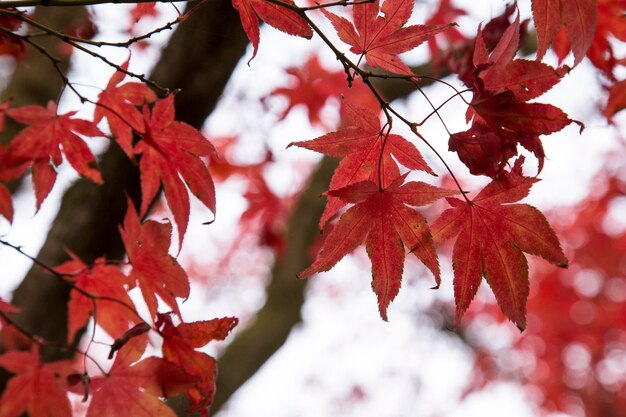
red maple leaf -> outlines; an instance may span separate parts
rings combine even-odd
[[[292,78],[290,85],[276,88],[270,94],[270,96],[284,96],[288,101],[288,105],[281,115],[279,120],[284,119],[289,112],[296,106],[303,105],[307,108],[309,120],[312,124],[323,124],[320,118],[321,112],[329,98],[339,96],[346,88],[346,77],[345,72],[341,71],[330,72],[322,66],[317,55],[312,55],[305,64],[299,67],[290,67],[286,71]]]
[[[326,239],[318,256],[311,266],[300,274],[301,278],[323,271],[327,271],[346,255],[364,242],[372,265],[372,287],[378,298],[379,311],[383,319],[387,321],[387,307],[399,292],[406,253],[406,248],[417,256],[433,274],[437,285],[440,283],[440,273],[438,260],[427,223],[423,215],[411,206],[422,206],[459,192],[439,188],[422,182],[410,182],[403,184],[406,175],[399,177],[386,188],[382,189],[374,182],[368,181],[357,183],[330,193],[346,202],[356,204],[344,213]]]
[[[401,136],[393,134],[386,134],[381,126],[377,114],[368,108],[344,103],[346,127],[336,132],[332,132],[312,140],[296,142],[289,144],[325,154],[329,156],[343,158],[334,173],[330,183],[330,190],[336,190],[358,182],[368,180],[377,181],[380,172],[383,186],[387,186],[400,175],[396,160],[404,166],[412,170],[421,170],[435,175],[413,144]],[[331,193],[324,212],[320,220],[320,230],[346,203]],[[381,167],[379,173],[379,164],[381,160]]]
[[[147,340],[145,336],[131,339],[117,354],[115,360],[110,370],[105,376],[93,378],[89,385],[92,397],[87,413],[87,417],[112,416],[157,417],[175,417],[176,413],[160,399],[177,395],[193,385],[198,378],[188,374],[179,367],[164,359],[155,357],[149,357],[137,362],[145,351]]]
[[[537,59],[541,60],[550,44],[556,36],[562,24],[565,28],[575,59],[575,64],[579,63],[584,57],[592,43],[596,31],[597,17],[597,0],[532,0],[532,10],[538,38],[537,51]]]
[[[7,110],[6,114],[15,120],[29,126],[22,130],[11,142],[6,159],[7,164],[15,166],[25,164],[33,166],[33,180],[38,209],[50,191],[56,179],[56,173],[52,165],[59,165],[62,161],[61,147],[68,161],[79,174],[99,184],[103,182],[100,173],[95,166],[95,158],[84,141],[78,134],[90,137],[105,136],[93,122],[72,117],[76,112],[70,112],[63,115],[57,115],[57,108],[55,103],[51,101],[46,108],[40,106],[32,105]]]
[[[99,95],[94,114],[94,123],[98,123],[104,118],[106,118],[112,133],[116,141],[129,157],[134,156],[132,141],[132,131],[143,131],[144,123],[142,115],[136,107],[156,100],[156,95],[147,85],[137,82],[128,82],[120,85],[126,75],[120,71],[116,71],[109,81],[106,88]],[[124,70],[128,69],[129,62],[128,60],[121,65]]]
[[[188,278],[185,272],[178,262],[168,252],[170,243],[172,228],[169,223],[160,223],[150,220],[141,225],[131,200],[129,199],[127,212],[124,220],[124,224],[120,231],[130,262],[133,268],[129,276],[133,283],[137,281],[150,312],[152,318],[156,317],[158,305],[156,295],[180,316],[176,298],[188,298],[190,289]]]
[[[190,209],[188,192],[185,183],[193,194],[215,214],[215,188],[212,178],[206,165],[201,158],[211,156],[215,151],[213,145],[197,130],[188,124],[174,120],[174,97],[171,95],[155,104],[150,115],[145,105],[143,110],[144,128],[140,131],[141,139],[135,146],[134,152],[142,155],[140,162],[142,201],[140,215],[145,215],[162,182],[166,200],[174,216],[178,231],[180,248],[186,231]]]
[[[215,380],[217,373],[217,365],[215,359],[205,353],[195,350],[215,340],[223,340],[238,323],[238,319],[231,317],[187,323],[182,323],[177,326],[173,324],[169,314],[159,314],[156,325],[164,339],[162,347],[164,358],[178,365],[189,374],[199,377],[199,381],[195,384],[194,388],[188,391],[188,397],[192,405],[192,410],[201,412],[203,416],[208,415],[208,407],[211,403],[215,394]]]
[[[107,332],[111,337],[116,338],[125,333],[130,327],[139,321],[139,316],[135,313],[134,306],[128,295],[125,285],[132,285],[128,278],[115,266],[106,264],[103,258],[97,259],[93,266],[86,265],[75,255],[70,253],[72,259],[56,267],[55,271],[66,276],[66,278],[75,285],[70,294],[68,309],[68,343],[72,343],[76,332],[85,327],[90,317],[95,314],[95,322]],[[87,292],[96,299],[90,297],[82,291]]]
[[[354,25],[345,18],[321,9],[325,16],[329,19],[342,41],[351,46],[350,51],[364,56],[369,64],[374,68],[379,67],[391,72],[406,75],[413,75],[409,67],[398,58],[398,54],[412,50],[435,35],[451,27],[454,23],[427,25],[413,25],[404,27],[411,15],[414,5],[413,0],[385,0],[381,8],[380,0],[376,0],[370,3],[357,4],[353,6],[354,20]],[[379,16],[380,11],[385,16]]]
[[[16,374],[9,380],[0,400],[0,416],[5,417],[18,417],[25,413],[33,417],[71,417],[72,413],[69,400],[62,384],[61,374],[69,372],[69,362],[63,361],[48,363],[42,363],[36,343],[30,352],[24,351],[10,351],[0,355],[0,366],[10,372]]]
[[[253,55],[251,61],[256,55],[260,39],[259,24],[259,19],[277,29],[290,35],[298,36],[310,39],[313,35],[313,30],[305,20],[297,13],[287,7],[278,5],[265,0],[232,0],[233,6],[238,10],[244,30],[253,46]],[[282,0],[282,3],[289,6],[295,6],[294,0]]]
[[[522,330],[526,324],[526,302],[529,290],[528,264],[523,252],[539,256],[556,265],[566,267],[568,262],[562,251],[557,237],[542,213],[532,206],[525,204],[510,204],[527,196],[532,185],[539,180],[521,175],[521,164],[523,157],[519,159],[511,173],[504,173],[485,187],[473,200],[447,199],[452,208],[445,210],[431,227],[434,242],[441,242],[457,236],[453,251],[454,287],[456,306],[456,320],[458,324],[469,306],[484,275],[494,294],[503,313]]]

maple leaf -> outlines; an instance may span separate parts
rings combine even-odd
[[[278,119],[282,121],[295,106],[302,105],[306,106],[308,113],[309,121],[313,124],[323,124],[320,118],[321,112],[329,98],[339,96],[342,91],[346,90],[346,74],[342,71],[330,72],[322,66],[317,55],[312,55],[302,67],[290,67],[285,71],[292,77],[293,81],[290,85],[274,89],[269,96],[284,96],[288,101],[288,105]]]
[[[453,251],[454,287],[456,306],[456,320],[458,324],[474,297],[483,275],[490,286],[503,313],[521,329],[526,327],[526,302],[529,291],[528,264],[523,252],[539,256],[558,266],[565,267],[568,262],[562,251],[557,237],[542,213],[532,206],[525,204],[511,204],[527,196],[533,184],[539,180],[521,175],[521,157],[511,173],[504,173],[485,187],[473,200],[447,199],[452,208],[445,210],[431,227],[434,242],[441,242],[457,236]]]
[[[550,44],[556,36],[560,27],[564,25],[575,59],[575,65],[579,63],[584,57],[592,43],[596,29],[597,19],[597,0],[532,0],[532,11],[538,37],[537,52],[537,59],[541,60]]]
[[[125,333],[131,325],[137,323],[139,317],[134,311],[133,304],[124,286],[132,284],[127,276],[122,273],[117,267],[105,263],[104,258],[97,258],[93,266],[85,265],[76,255],[69,253],[72,259],[56,267],[55,271],[66,276],[65,278],[73,283],[74,287],[71,292],[68,307],[68,343],[72,342],[76,333],[86,325],[90,317],[95,314],[95,322],[112,337],[116,338]],[[84,291],[92,296],[90,298]]]
[[[259,19],[279,30],[288,34],[309,39],[313,36],[313,30],[309,25],[299,14],[285,6],[278,5],[265,0],[232,0],[233,6],[238,10],[243,27],[246,34],[253,46],[253,54],[250,61],[256,56],[258,49],[260,39],[259,24]],[[294,0],[282,0],[282,3],[289,6],[295,6]]]
[[[147,340],[145,336],[132,339],[117,353],[115,360],[110,370],[105,376],[93,378],[89,385],[92,392],[92,398],[87,411],[87,417],[111,416],[130,417],[175,417],[176,413],[158,397],[169,397],[182,393],[186,389],[193,385],[198,378],[187,374],[179,367],[164,359],[155,357],[149,357],[137,362],[145,350]]]
[[[143,131],[144,123],[142,115],[136,107],[156,100],[156,95],[147,85],[137,82],[129,82],[119,85],[127,75],[120,71],[116,71],[110,79],[105,89],[99,94],[97,103],[94,112],[94,123],[99,123],[102,119],[106,118],[115,140],[129,157],[134,156],[132,141],[132,131]],[[128,70],[129,59],[120,66],[123,70]]]
[[[422,182],[410,182],[403,184],[406,174],[399,177],[383,190],[376,183],[369,181],[360,182],[332,192],[331,194],[355,205],[346,211],[325,240],[322,248],[313,264],[298,276],[303,278],[322,271],[327,271],[346,255],[365,242],[368,255],[372,263],[372,287],[377,296],[380,316],[387,321],[387,307],[399,292],[406,252],[405,248],[414,253],[433,274],[437,285],[440,283],[440,270],[437,256],[426,220],[422,214],[411,206],[422,206],[459,192],[439,188]]]
[[[208,407],[211,403],[215,394],[215,379],[217,375],[217,365],[215,359],[205,353],[194,350],[201,347],[214,340],[223,340],[238,323],[238,319],[231,317],[187,323],[182,323],[177,326],[173,325],[170,314],[159,314],[156,325],[164,339],[162,349],[164,358],[178,365],[189,374],[200,378],[193,389],[188,390],[188,398],[193,405],[192,410],[196,410],[206,415]]]
[[[416,147],[402,136],[384,133],[377,114],[367,108],[352,104],[344,103],[346,127],[336,132],[332,132],[312,140],[291,143],[289,146],[297,146],[325,154],[329,156],[343,158],[334,173],[330,183],[330,190],[336,190],[352,184],[370,179],[374,181],[378,181],[378,163],[382,160],[381,174],[383,186],[388,185],[399,176],[399,170],[394,158],[405,167],[414,170],[420,170],[435,175]],[[331,193],[324,212],[320,220],[320,230],[330,220],[345,203]]]
[[[10,372],[16,374],[9,380],[0,400],[0,417],[18,417],[25,413],[33,417],[72,417],[70,403],[65,390],[60,384],[58,375],[60,371],[69,369],[69,362],[61,361],[44,364],[41,360],[36,343],[30,352],[22,351],[10,351],[0,355],[0,366]]]
[[[208,208],[215,214],[215,187],[211,176],[206,165],[200,158],[210,156],[215,152],[214,147],[203,135],[190,125],[174,120],[174,97],[171,95],[164,99],[157,101],[150,115],[145,105],[143,109],[144,127],[141,131],[141,140],[135,145],[134,152],[141,155],[140,168],[142,199],[140,215],[145,215],[150,204],[158,192],[160,183],[162,183],[166,200],[174,216],[178,231],[180,248],[187,228],[190,208],[188,191],[180,177],[182,177],[192,193]]]
[[[517,101],[522,102],[538,97],[556,85],[569,70],[567,66],[556,69],[540,62],[520,59],[513,59],[519,47],[520,31],[519,14],[512,24],[506,28],[492,51],[489,53],[480,25],[476,37],[473,58],[473,64],[475,71],[474,89],[481,94],[487,92],[491,95],[496,95],[510,90]]]
[[[404,26],[410,18],[414,4],[413,0],[385,0],[381,8],[379,0],[371,2],[353,5],[354,25],[345,18],[331,13],[322,8],[323,14],[328,18],[343,42],[351,46],[351,52],[365,56],[368,64],[375,68],[379,67],[391,72],[406,75],[414,75],[409,67],[398,58],[398,54],[412,50],[435,35],[453,26],[455,23],[441,24]],[[381,11],[384,16],[378,16]]]
[[[120,231],[130,262],[133,268],[129,276],[133,283],[137,281],[152,317],[156,317],[157,309],[157,295],[180,316],[180,312],[175,297],[188,298],[190,289],[188,278],[185,272],[176,260],[168,252],[171,236],[172,228],[169,223],[160,223],[150,220],[141,225],[131,200],[129,198],[127,212],[124,220],[124,224]]]
[[[82,176],[99,184],[103,182],[100,173],[95,166],[95,158],[83,140],[77,134],[92,137],[105,136],[93,122],[72,117],[76,112],[71,112],[61,115],[57,115],[57,108],[55,103],[51,101],[46,108],[39,106],[31,105],[7,110],[6,114],[20,123],[30,125],[18,133],[12,141],[6,156],[6,162],[11,165],[31,164],[33,168],[33,181],[38,209],[50,191],[56,179],[56,174],[51,164],[58,165],[62,162],[61,146],[70,165]]]

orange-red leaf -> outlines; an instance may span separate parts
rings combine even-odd
[[[68,367],[67,362],[59,362],[42,364],[38,350],[35,346],[32,351],[10,351],[0,355],[0,366],[10,372],[15,374],[9,381],[0,400],[0,417],[18,417],[25,413],[32,417],[71,417],[71,407],[66,392],[63,388],[57,370]]]
[[[439,242],[458,236],[453,251],[454,283],[456,306],[456,322],[460,321],[475,295],[483,275],[492,289],[503,313],[522,330],[526,324],[526,302],[529,291],[527,262],[523,252],[539,256],[556,265],[563,267],[567,266],[567,259],[563,253],[556,235],[541,212],[528,204],[511,204],[527,196],[531,186],[538,180],[511,173],[505,173],[489,184],[470,202],[452,198],[447,199],[453,207],[443,212],[431,228],[435,242]]]
[[[129,198],[128,207],[123,226],[120,231],[131,264],[133,268],[130,274],[130,278],[137,281],[152,317],[156,317],[158,304],[156,296],[180,315],[176,298],[188,298],[190,289],[188,278],[185,272],[176,260],[168,252],[170,245],[172,227],[169,223],[160,223],[150,220],[141,225],[138,216],[132,203]]]
[[[342,41],[351,46],[351,52],[365,56],[368,63],[374,68],[379,67],[391,72],[406,75],[413,75],[409,67],[398,58],[398,54],[412,50],[435,35],[454,25],[453,23],[441,24],[404,26],[408,21],[412,13],[414,2],[410,0],[385,0],[381,9],[379,0],[369,3],[353,5],[354,19],[354,25],[346,19],[322,9],[325,16],[329,19]],[[382,16],[378,15],[382,11]]]
[[[157,321],[157,326],[164,339],[162,347],[164,358],[178,365],[189,374],[199,377],[193,389],[189,390],[188,397],[195,410],[206,412],[212,401],[215,393],[215,380],[217,372],[217,365],[214,358],[195,349],[203,346],[213,340],[223,340],[239,321],[235,318],[224,318],[207,321],[187,323],[182,323],[177,326],[173,325],[169,314],[159,314]]]
[[[346,255],[364,242],[371,262],[373,278],[372,287],[377,296],[381,317],[387,321],[387,307],[399,292],[406,252],[405,248],[414,253],[434,275],[437,286],[440,282],[440,274],[438,260],[426,220],[421,213],[411,206],[419,206],[431,203],[440,198],[452,195],[457,193],[420,182],[409,182],[403,185],[404,175],[393,181],[389,187],[381,190],[375,183],[368,181],[357,183],[335,191],[331,191],[331,195],[341,198],[344,202],[357,203],[345,212],[327,238],[317,258],[311,266],[301,273],[299,277],[306,277],[318,272],[327,271]]]
[[[90,384],[90,389],[93,393],[91,402],[87,411],[87,417],[114,416],[127,417],[175,417],[176,413],[158,397],[169,397],[180,393],[193,385],[198,378],[187,374],[180,368],[168,361],[161,358],[149,357],[137,362],[145,349],[146,341],[145,337],[133,339],[119,351],[109,373],[101,377],[93,378]]]
[[[61,147],[68,161],[79,174],[97,183],[102,183],[100,172],[95,167],[95,158],[83,140],[78,135],[93,137],[104,136],[93,122],[72,117],[75,112],[70,112],[63,115],[57,115],[56,103],[49,102],[47,108],[33,105],[7,110],[6,114],[20,123],[29,125],[16,136],[11,143],[6,158],[7,163],[11,165],[32,164],[35,170],[33,177],[38,209],[49,192],[56,176],[50,164],[58,165],[62,162]]]

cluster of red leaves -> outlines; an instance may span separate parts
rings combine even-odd
[[[480,26],[477,34],[471,64],[465,73],[460,75],[463,80],[472,90],[474,94],[466,115],[467,121],[472,120],[472,125],[469,130],[450,135],[449,149],[457,153],[460,159],[469,169],[473,175],[485,175],[496,178],[502,173],[508,161],[518,153],[517,148],[518,143],[538,157],[539,173],[543,166],[545,154],[539,136],[559,131],[572,122],[562,110],[550,104],[528,103],[555,86],[567,71],[567,67],[556,69],[540,62],[514,58],[519,47],[520,33],[519,17],[503,31],[497,42],[490,51],[484,40],[494,36],[488,32],[486,37]],[[499,29],[492,26],[491,30]]]
[[[456,318],[458,322],[469,306],[483,277],[493,289],[501,311],[521,329],[526,325],[526,302],[529,295],[528,265],[524,253],[535,254],[560,267],[568,263],[557,238],[544,216],[530,205],[516,203],[527,195],[537,179],[522,176],[522,157],[507,171],[508,162],[517,155],[517,144],[536,154],[540,172],[545,157],[539,136],[559,131],[572,122],[559,108],[531,101],[559,82],[569,68],[553,68],[540,62],[550,43],[562,59],[562,40],[567,37],[577,65],[587,53],[613,82],[616,60],[608,36],[624,39],[619,14],[624,5],[622,1],[533,0],[533,15],[539,38],[536,62],[515,58],[525,24],[516,19],[509,24],[514,8],[480,28],[466,61],[453,66],[473,93],[466,117],[471,129],[451,135],[449,145],[474,175],[487,175],[493,180],[471,199],[463,190],[449,190],[408,178],[409,173],[434,173],[412,141],[391,132],[393,115],[380,96],[374,105],[343,101],[341,128],[318,138],[291,144],[341,159],[327,193],[328,203],[319,225],[328,232],[317,258],[300,276],[326,271],[358,246],[365,245],[372,264],[372,285],[382,319],[399,291],[407,252],[412,253],[433,273],[437,287],[442,279],[435,244],[456,237],[453,254]],[[89,266],[76,257],[53,271],[72,286],[68,325],[70,341],[91,319],[113,338],[110,357],[116,356],[110,370],[94,377],[64,361],[42,364],[34,334],[31,352],[10,351],[0,356],[0,366],[14,374],[1,399],[1,417],[16,417],[25,411],[34,416],[70,416],[68,390],[92,397],[86,416],[131,414],[139,417],[174,416],[161,399],[185,392],[194,410],[206,415],[215,392],[216,360],[197,350],[213,340],[223,340],[238,321],[234,317],[187,323],[182,318],[178,300],[188,298],[190,289],[187,274],[170,253],[172,224],[141,220],[162,186],[177,228],[179,249],[187,229],[190,208],[188,189],[215,214],[215,191],[206,159],[215,161],[215,148],[195,128],[175,120],[173,95],[159,100],[144,84],[127,82],[119,71],[99,96],[93,121],[77,118],[74,111],[59,115],[55,104],[8,109],[7,101],[0,106],[0,113],[26,126],[8,147],[0,148],[0,182],[7,183],[31,169],[38,209],[56,181],[56,168],[65,158],[80,175],[97,183],[103,182],[94,157],[83,138],[104,136],[97,124],[106,119],[116,144],[133,160],[137,157],[141,175],[142,199],[139,214],[130,200],[120,233],[132,268],[127,273],[102,259]],[[414,8],[412,0],[375,0],[351,5],[352,20],[322,9],[322,16],[330,22],[341,40],[370,65],[416,82],[418,78],[398,56],[427,41],[433,54],[437,54],[436,34],[449,43],[465,40],[448,19],[464,14],[444,0],[426,24],[406,26]],[[318,28],[294,1],[232,0],[256,55],[259,44],[259,19],[289,34],[309,39]],[[289,108],[305,103],[311,122],[317,122],[328,97],[340,94],[335,87],[341,77],[335,74],[326,90],[319,88],[323,70],[318,61],[310,60],[305,71],[290,71],[297,81],[294,86],[273,91],[288,98]],[[252,203],[243,218],[258,219],[267,226],[275,222],[281,206],[260,174],[261,163],[246,198]],[[22,22],[9,13],[0,14],[0,53],[20,57],[23,39],[14,33]],[[418,207],[430,204],[444,197],[451,206],[430,227]],[[614,84],[606,111],[608,118],[625,106],[622,83]],[[151,317],[142,320],[126,292],[137,285]],[[11,220],[13,212],[9,191],[0,183],[0,214]],[[144,357],[149,331],[160,339],[162,357]],[[14,327],[8,318],[15,308],[0,300],[0,314],[5,328]],[[137,6],[135,20],[154,11],[153,4]],[[357,74],[356,65],[343,62],[350,83]],[[220,167],[226,177],[241,167],[232,165]],[[171,312],[160,312],[157,296]],[[387,122],[381,126],[379,112],[382,106]],[[604,27],[596,32],[596,22],[603,22]],[[409,126],[421,138],[416,125]],[[450,197],[462,193],[463,199]]]
[[[186,392],[192,409],[206,415],[214,395],[215,359],[197,350],[214,340],[223,340],[238,321],[234,317],[187,323],[182,320],[178,302],[189,297],[189,280],[186,272],[170,253],[172,224],[153,221],[140,222],[162,185],[178,229],[178,248],[182,245],[189,217],[189,195],[186,185],[203,204],[215,213],[215,191],[205,158],[212,157],[215,151],[212,144],[191,126],[175,120],[173,95],[159,100],[146,85],[135,82],[123,83],[124,74],[117,71],[99,96],[93,120],[77,118],[74,111],[58,115],[56,104],[10,108],[7,101],[0,106],[1,113],[26,126],[14,138],[9,146],[0,148],[0,180],[4,183],[22,176],[31,168],[38,210],[56,181],[56,168],[65,158],[78,174],[97,183],[104,182],[84,137],[105,137],[98,124],[106,119],[116,144],[132,159],[138,158],[143,196],[139,215],[130,199],[120,232],[132,268],[127,272],[101,258],[90,266],[70,253],[71,260],[54,268],[53,273],[70,284],[72,289],[68,306],[68,346],[91,320],[113,339],[110,358],[117,354],[111,369],[102,376],[93,377],[63,361],[41,365],[37,346],[41,341],[34,335],[29,335],[34,347],[31,352],[10,351],[0,356],[0,366],[15,374],[0,400],[2,417],[18,417],[24,410],[35,417],[46,415],[65,417],[71,415],[67,390],[92,396],[86,415],[175,416],[161,399]],[[17,309],[2,301],[3,341],[7,348],[20,331],[28,336],[8,319]],[[162,338],[162,358],[152,357],[140,360],[147,346],[146,332],[151,330]],[[127,293],[137,285],[150,313],[146,321],[140,316]],[[10,221],[13,214],[11,195],[4,185],[0,185],[0,213]],[[180,323],[176,327],[169,315],[160,313],[158,298],[174,313]],[[123,71],[129,67],[127,62],[122,65]]]
[[[475,175],[490,175],[494,180],[472,200],[447,199],[453,208],[446,210],[432,226],[432,234],[423,215],[415,208],[457,193],[420,182],[406,182],[400,168],[434,174],[414,145],[403,137],[390,133],[389,124],[381,127],[377,112],[357,105],[344,105],[344,127],[315,139],[292,144],[342,159],[331,180],[326,209],[319,223],[322,229],[348,204],[355,204],[344,212],[326,237],[322,248],[313,264],[302,273],[302,277],[328,270],[347,254],[364,243],[372,263],[373,289],[377,296],[381,317],[387,319],[387,308],[399,291],[406,251],[414,253],[434,275],[438,286],[440,281],[438,260],[434,244],[457,236],[453,258],[455,295],[458,322],[473,298],[483,276],[491,286],[504,314],[521,328],[526,326],[526,300],[528,296],[528,266],[523,252],[539,255],[556,265],[565,266],[567,262],[554,233],[543,215],[531,206],[513,203],[525,197],[536,180],[521,175],[522,157],[510,172],[504,170],[509,159],[516,155],[518,142],[534,152],[542,167],[544,155],[539,136],[560,130],[572,121],[562,111],[551,105],[526,102],[539,96],[558,82],[565,73],[540,62],[514,59],[519,46],[520,22],[507,23],[513,9],[508,9],[504,16],[495,19],[478,32],[470,63],[461,77],[475,92],[466,117],[474,122],[469,131],[451,135],[450,146]],[[403,26],[408,15],[404,3],[387,1],[381,7],[376,3],[354,7],[356,33],[347,19],[325,12],[344,42],[352,45],[352,51],[365,57],[371,65],[402,74],[410,74],[408,67],[401,67],[393,49],[386,48],[388,37],[419,30],[427,39],[445,28],[440,26],[414,26],[390,35],[387,25]],[[359,33],[367,31],[367,45],[361,45]],[[441,8],[436,13],[452,13]],[[485,39],[496,39],[487,46]],[[377,16],[382,9],[385,19]],[[398,40],[390,44],[404,45]]]
[[[72,290],[69,305],[68,337],[70,343],[79,330],[86,326],[90,317],[113,338],[110,357],[117,355],[109,371],[100,376],[92,377],[64,360],[41,365],[36,343],[31,352],[10,351],[0,356],[0,366],[15,374],[0,400],[3,405],[1,417],[16,417],[26,410],[35,417],[47,415],[58,417],[71,417],[67,391],[92,396],[87,412],[87,416],[114,415],[130,415],[142,417],[170,417],[176,415],[161,399],[186,393],[193,410],[206,416],[215,392],[216,363],[212,357],[197,350],[214,340],[223,340],[237,323],[237,319],[228,317],[206,321],[182,322],[175,327],[169,314],[157,313],[157,295],[180,317],[177,298],[186,298],[189,293],[188,277],[176,260],[167,253],[170,245],[171,229],[170,224],[148,221],[141,225],[131,201],[121,232],[132,268],[128,274],[101,259],[89,267],[76,257],[56,268],[55,272],[72,284]],[[126,292],[137,284],[148,306],[153,326],[143,321]],[[140,360],[147,347],[145,333],[153,329],[162,339],[162,358],[150,357]],[[16,308],[2,301],[0,310],[3,314],[15,312]]]

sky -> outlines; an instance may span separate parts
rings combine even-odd
[[[422,311],[437,299],[452,305],[451,268],[442,258],[444,283],[439,291],[430,290],[432,277],[425,276],[422,268],[410,263],[401,292],[390,308],[390,322],[381,322],[370,286],[369,263],[363,251],[357,251],[329,272],[311,279],[303,312],[303,323],[294,330],[286,344],[235,396],[218,417],[346,416],[376,415],[387,417],[403,416],[500,417],[505,408],[507,417],[529,417],[535,414],[518,385],[500,383],[461,399],[462,391],[470,373],[471,355],[452,332],[442,332]],[[226,91],[222,103],[206,123],[203,132],[212,137],[233,134],[242,135],[241,158],[256,159],[266,145],[272,149],[278,163],[268,174],[277,193],[293,191],[304,178],[295,165],[313,165],[319,157],[311,152],[285,147],[291,141],[310,139],[325,132],[310,128],[304,110],[297,109],[279,124],[275,124],[283,102],[270,99],[270,113],[256,101],[285,82],[284,68],[302,61],[315,49],[329,69],[338,64],[317,39],[312,42],[286,36],[271,28],[264,27],[257,57],[247,66],[251,51],[244,57]],[[591,178],[603,164],[602,155],[614,147],[620,132],[607,124],[595,107],[602,93],[590,66],[584,62],[554,89],[538,100],[560,106],[570,117],[584,122],[587,128],[580,134],[574,125],[543,140],[548,157],[541,178],[526,201],[545,211],[573,204],[586,195]],[[225,276],[221,288],[206,288],[195,282],[190,300],[183,307],[187,320],[227,315],[240,315],[245,323],[263,303],[263,287],[272,258],[267,252],[257,250],[247,255],[258,260],[258,266],[249,277]],[[225,245],[223,237],[231,233],[246,205],[240,195],[243,184],[232,181],[218,189],[218,219],[210,228],[193,226],[205,221],[206,214],[195,202],[182,260],[192,261],[217,252]],[[51,195],[35,216],[33,190],[22,190],[15,202],[16,219],[11,227],[0,222],[0,234],[13,243],[23,245],[27,253],[36,254],[55,215],[63,191],[77,176],[64,168]],[[0,282],[0,297],[7,298],[30,266],[28,260],[0,247],[3,278]],[[75,57],[71,79],[84,86],[101,86],[111,72],[83,57]],[[460,20],[461,28],[476,28],[476,22],[498,15],[505,2],[458,1],[454,4],[470,9],[472,17]],[[434,118],[422,130],[463,178],[472,182],[466,170],[447,149],[447,134]],[[98,8],[102,39],[119,39],[119,27],[124,24],[117,5]],[[464,131],[463,108],[457,99],[444,108],[442,115],[452,131]],[[130,69],[147,72],[158,55],[158,47],[142,53],[134,53]],[[424,114],[425,102],[416,95],[393,105],[404,114]],[[504,347],[517,335],[514,326],[485,326]],[[445,88],[431,87],[427,92],[436,104],[451,94]],[[62,106],[69,110],[77,107],[76,97],[63,97]],[[336,120],[336,105],[325,110],[330,120]],[[165,16],[173,16],[171,7],[160,5]],[[112,55],[120,62],[126,59],[122,50]],[[424,15],[424,6],[414,12],[414,20]],[[165,43],[167,35],[155,38],[155,46]],[[479,297],[493,297],[484,285]],[[529,16],[529,7],[521,7],[522,18]],[[436,169],[441,168],[431,156],[425,155]],[[425,53],[422,49],[412,59],[423,59]],[[212,348],[212,353],[224,348],[223,344]],[[103,141],[93,148],[103,150]],[[625,126],[621,116],[617,126]]]

